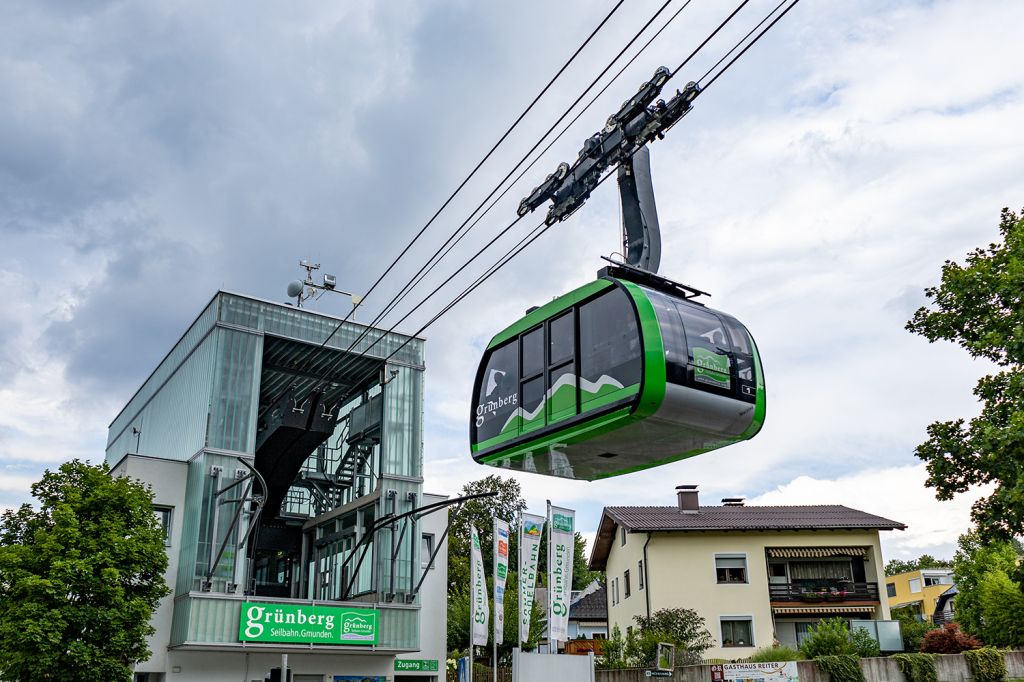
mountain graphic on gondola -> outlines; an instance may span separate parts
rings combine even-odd
[[[625,388],[623,384],[614,378],[604,374],[595,382],[570,374],[562,374],[542,398],[534,410],[528,411],[521,407],[517,408],[508,418],[501,431],[502,434],[515,430],[520,431],[543,425],[545,421],[544,410],[549,401],[558,411],[575,406],[576,384],[578,380],[584,402]]]

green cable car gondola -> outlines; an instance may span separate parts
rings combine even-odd
[[[563,164],[519,203],[520,217],[551,201],[544,223],[563,221],[581,207],[609,169],[617,168],[623,222],[622,263],[601,270],[599,279],[532,311],[491,339],[477,372],[470,427],[471,453],[478,463],[568,478],[595,480],[661,465],[750,439],[760,431],[765,418],[765,391],[760,358],[751,335],[736,319],[692,300],[705,293],[659,276],[660,234],[647,146],[685,116],[702,89],[692,81],[667,101],[655,100],[673,73],[663,66],[584,145],[573,165]]]
[[[759,432],[765,417],[765,392],[760,360],[755,343],[745,327],[734,318],[693,301],[697,291],[627,265],[602,269],[598,279],[533,311],[498,334],[489,343],[476,376],[470,437],[474,460],[489,465],[575,479],[594,480],[657,466],[750,439]]]

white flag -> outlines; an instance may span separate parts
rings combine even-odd
[[[568,640],[568,621],[571,597],[573,560],[574,556],[574,511],[552,506],[549,509],[549,552],[548,556],[549,616],[548,631],[550,640]]]
[[[494,643],[499,644],[503,643],[504,614],[504,595],[508,569],[509,557],[509,525],[505,521],[495,518],[493,531],[494,543],[494,574],[493,578],[494,594]]]
[[[489,609],[486,587],[485,575],[480,543],[476,528],[470,525],[472,542],[471,555],[471,639],[472,645],[486,645],[488,640],[488,631]]]
[[[520,637],[521,643],[529,640],[530,630],[530,617],[534,601],[539,558],[539,551],[545,518],[523,513],[519,542],[519,601]]]

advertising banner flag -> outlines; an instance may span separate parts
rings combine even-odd
[[[523,513],[519,542],[519,570],[518,574],[519,594],[519,633],[520,644],[528,640],[530,633],[530,616],[533,607],[539,559],[540,544],[545,521],[544,517]]]
[[[571,594],[574,551],[574,511],[550,505],[548,522],[549,528],[548,580],[549,590],[549,621],[548,625],[549,639],[555,641],[568,639],[568,622]]]
[[[489,609],[484,568],[480,543],[476,528],[470,525],[472,542],[471,555],[471,645],[486,645],[488,640],[488,631]]]
[[[494,644],[503,644],[504,618],[504,595],[509,563],[509,523],[494,517],[493,535],[494,539],[494,574],[493,578],[494,594]]]

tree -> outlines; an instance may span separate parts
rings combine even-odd
[[[639,627],[635,637],[626,637],[625,654],[631,665],[635,667],[651,666],[655,663],[658,642],[672,643],[676,649],[675,660],[677,665],[683,665],[699,663],[704,652],[714,645],[713,639],[705,624],[705,620],[694,610],[682,608],[659,609],[650,616],[635,616],[634,619]]]
[[[449,569],[448,647],[450,651],[458,651],[468,646],[468,628],[470,569],[470,523],[475,526],[479,535],[489,598],[493,598],[493,534],[492,515],[510,522],[509,564],[505,592],[505,627],[504,642],[499,648],[499,656],[509,655],[518,635],[518,531],[526,505],[520,484],[514,479],[492,474],[464,485],[460,494],[465,495],[496,491],[498,496],[468,501],[454,517],[449,535],[448,555]],[[576,532],[575,539],[572,589],[579,590],[604,574],[588,571],[585,540]],[[545,625],[546,616],[535,602],[531,617],[531,640],[526,647],[535,646]],[[548,532],[546,529],[541,543],[538,570],[538,587],[544,584]]]
[[[1019,586],[1001,569],[987,571],[980,580],[978,599],[983,617],[983,622],[980,636],[989,646],[1006,647],[1018,647],[1024,644],[1024,594]]]
[[[953,562],[954,580],[957,586],[957,595],[954,603],[957,622],[970,634],[981,635],[985,618],[985,614],[981,599],[981,584],[986,573],[1001,571],[1007,575],[1016,575],[1018,560],[1018,551],[1012,542],[997,540],[986,542],[978,531],[973,531],[960,536]]]
[[[928,554],[924,554],[915,560],[909,560],[891,559],[885,566],[885,575],[890,576],[925,569],[947,569],[952,568],[952,563],[950,560],[938,559]]]
[[[929,439],[917,447],[916,455],[928,464],[927,486],[933,487],[939,500],[948,500],[978,484],[996,484],[992,493],[974,504],[971,514],[983,536],[1006,538],[1024,533],[1024,219],[1003,208],[999,228],[1002,240],[968,253],[965,266],[948,260],[943,266],[940,285],[924,290],[933,307],[921,307],[907,324],[907,329],[933,342],[940,339],[956,342],[975,358],[985,358],[1000,367],[1000,372],[980,378],[973,392],[982,403],[981,413],[966,424],[964,419],[933,423],[927,428]]]
[[[920,652],[927,653],[957,654],[965,651],[981,648],[982,644],[978,639],[960,630],[958,623],[949,623],[940,628],[930,631],[925,635]]]
[[[891,615],[893,619],[899,621],[905,652],[916,652],[920,651],[924,636],[936,627],[930,620],[920,620],[916,610],[910,607],[892,608]]]
[[[153,513],[151,491],[139,482],[110,476],[106,465],[93,466],[76,460],[63,464],[56,473],[48,471],[30,489],[40,505],[37,511],[27,504],[0,517],[0,678],[11,680],[92,680],[131,681],[134,664],[149,657],[145,638],[155,631],[148,622],[160,599],[169,592],[162,576],[167,567],[163,530]]]

